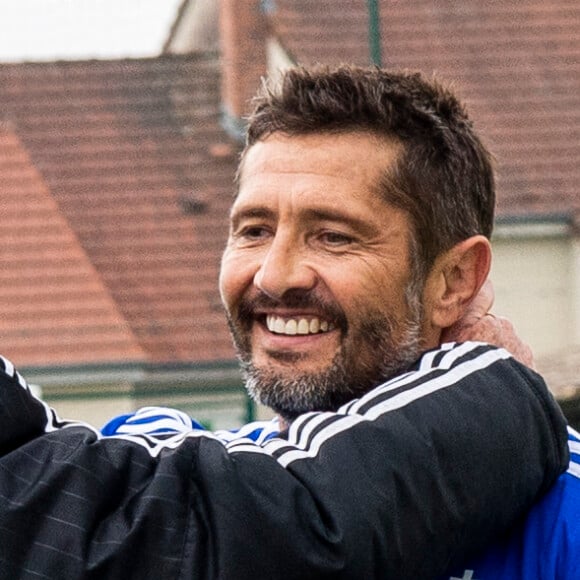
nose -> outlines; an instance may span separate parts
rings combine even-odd
[[[290,290],[312,290],[317,284],[317,273],[308,262],[307,252],[298,242],[282,235],[276,235],[268,249],[254,277],[254,285],[271,298],[280,299]]]

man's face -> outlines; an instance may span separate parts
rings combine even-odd
[[[290,137],[275,134],[249,148],[241,171],[239,192],[232,209],[230,235],[222,261],[220,288],[232,333],[252,396],[290,420],[304,411],[335,409],[407,367],[419,356],[421,327],[420,289],[413,283],[410,251],[411,229],[407,214],[383,201],[376,190],[380,177],[394,160],[398,150],[397,146],[365,134],[354,133],[339,135],[314,135]]]

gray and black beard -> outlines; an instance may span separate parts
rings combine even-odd
[[[391,334],[385,330],[391,326],[391,321],[384,318],[366,322],[362,330],[365,337],[363,348],[370,349],[375,355],[372,363],[362,365],[355,353],[346,354],[343,348],[336,354],[330,366],[326,369],[317,373],[279,373],[267,368],[256,368],[251,361],[241,360],[242,371],[244,375],[248,392],[253,399],[271,408],[289,423],[301,414],[311,411],[333,411],[352,400],[360,397],[382,382],[407,370],[417,359],[420,353],[419,326],[411,321],[407,323],[403,338],[395,348],[390,340]]]
[[[346,345],[346,341],[342,340],[342,346],[327,369],[316,373],[278,372],[268,368],[257,368],[252,362],[251,350],[246,334],[240,331],[240,327],[247,326],[250,314],[246,311],[236,328],[229,316],[228,321],[237,350],[248,392],[255,401],[267,405],[289,423],[301,414],[312,411],[335,411],[344,404],[363,395],[386,380],[404,372],[417,360],[421,352],[422,309],[417,288],[408,287],[405,291],[409,313],[404,323],[398,323],[395,318],[376,312],[367,312],[354,340],[349,340],[350,350]],[[363,349],[366,354],[373,352],[373,356],[360,356]],[[292,361],[286,359],[289,370]],[[343,329],[343,334],[349,330]]]

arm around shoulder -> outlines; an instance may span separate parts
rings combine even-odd
[[[291,426],[286,439],[277,438],[259,445],[244,439],[225,444],[209,432],[180,433],[162,440],[139,436],[102,437],[86,426],[58,423],[45,405],[33,399],[19,380],[1,373],[0,408],[10,432],[3,433],[0,463],[0,520],[0,569],[6,577],[33,578],[33,572],[70,579],[85,578],[89,572],[108,578],[232,578],[437,578],[449,565],[478,549],[497,534],[507,529],[555,479],[567,463],[564,420],[539,377],[499,350],[482,345],[468,344],[455,347],[448,345],[426,354],[412,371],[389,382],[335,413],[312,413],[301,417]]]

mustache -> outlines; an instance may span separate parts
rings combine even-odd
[[[250,324],[257,317],[257,312],[267,310],[272,310],[278,308],[288,308],[308,310],[315,312],[320,316],[332,322],[341,330],[346,331],[347,325],[347,319],[343,310],[335,303],[322,298],[311,291],[296,290],[290,289],[280,299],[276,299],[269,296],[260,291],[254,295],[243,298],[239,303],[238,312],[238,318],[241,323],[246,324]]]

